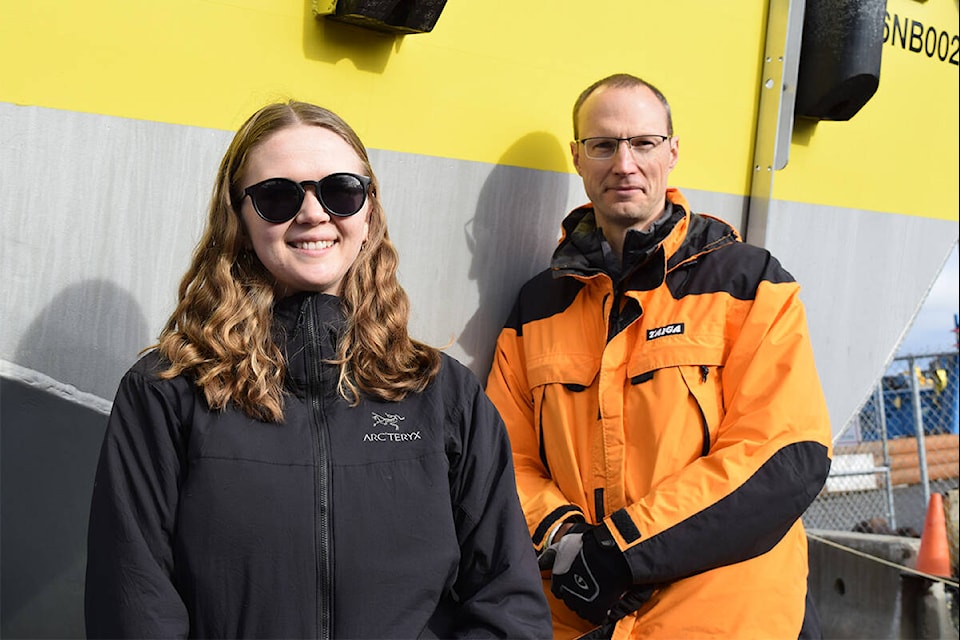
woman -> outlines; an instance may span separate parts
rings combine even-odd
[[[509,446],[501,420],[473,376],[454,360],[408,337],[408,301],[396,278],[397,254],[388,236],[376,180],[361,140],[341,118],[317,106],[292,101],[263,107],[239,129],[220,166],[205,232],[180,287],[179,304],[152,350],[126,374],[120,385],[100,455],[90,517],[86,594],[87,637],[303,637],[392,638],[477,636],[494,637],[550,637],[550,618],[516,492]]]

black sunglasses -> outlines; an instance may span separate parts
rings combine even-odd
[[[243,197],[250,196],[257,214],[266,221],[273,223],[284,223],[295,217],[301,209],[306,193],[305,186],[313,185],[320,204],[331,214],[340,217],[348,217],[358,212],[365,203],[371,178],[346,172],[331,174],[319,180],[309,180],[298,182],[285,178],[271,178],[248,187],[243,192]]]

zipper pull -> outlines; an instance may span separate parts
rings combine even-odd
[[[709,372],[709,369],[707,365],[700,365],[700,372],[701,376],[700,377],[701,383],[705,383],[707,380]]]

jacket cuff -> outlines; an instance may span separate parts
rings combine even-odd
[[[573,505],[564,505],[550,513],[547,517],[542,520],[532,535],[534,546],[538,549],[546,548],[552,541],[559,526],[566,522],[586,522],[585,518],[579,508]]]

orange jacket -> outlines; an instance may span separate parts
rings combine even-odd
[[[564,220],[564,234],[549,269],[525,284],[499,340],[486,389],[509,428],[521,501],[534,545],[541,551],[551,530],[563,520],[581,518],[607,527],[626,557],[636,583],[658,585],[650,602],[618,624],[613,638],[791,638],[817,625],[807,612],[807,543],[800,517],[822,487],[829,469],[831,432],[796,282],[767,251],[742,243],[734,229],[718,219],[691,213],[681,193],[668,189],[669,212],[648,234],[630,231],[624,245],[624,267],[619,287],[604,268],[600,238],[590,206],[577,209]],[[549,578],[544,585],[553,610],[555,638],[572,638],[590,630],[590,626],[549,593]]]

